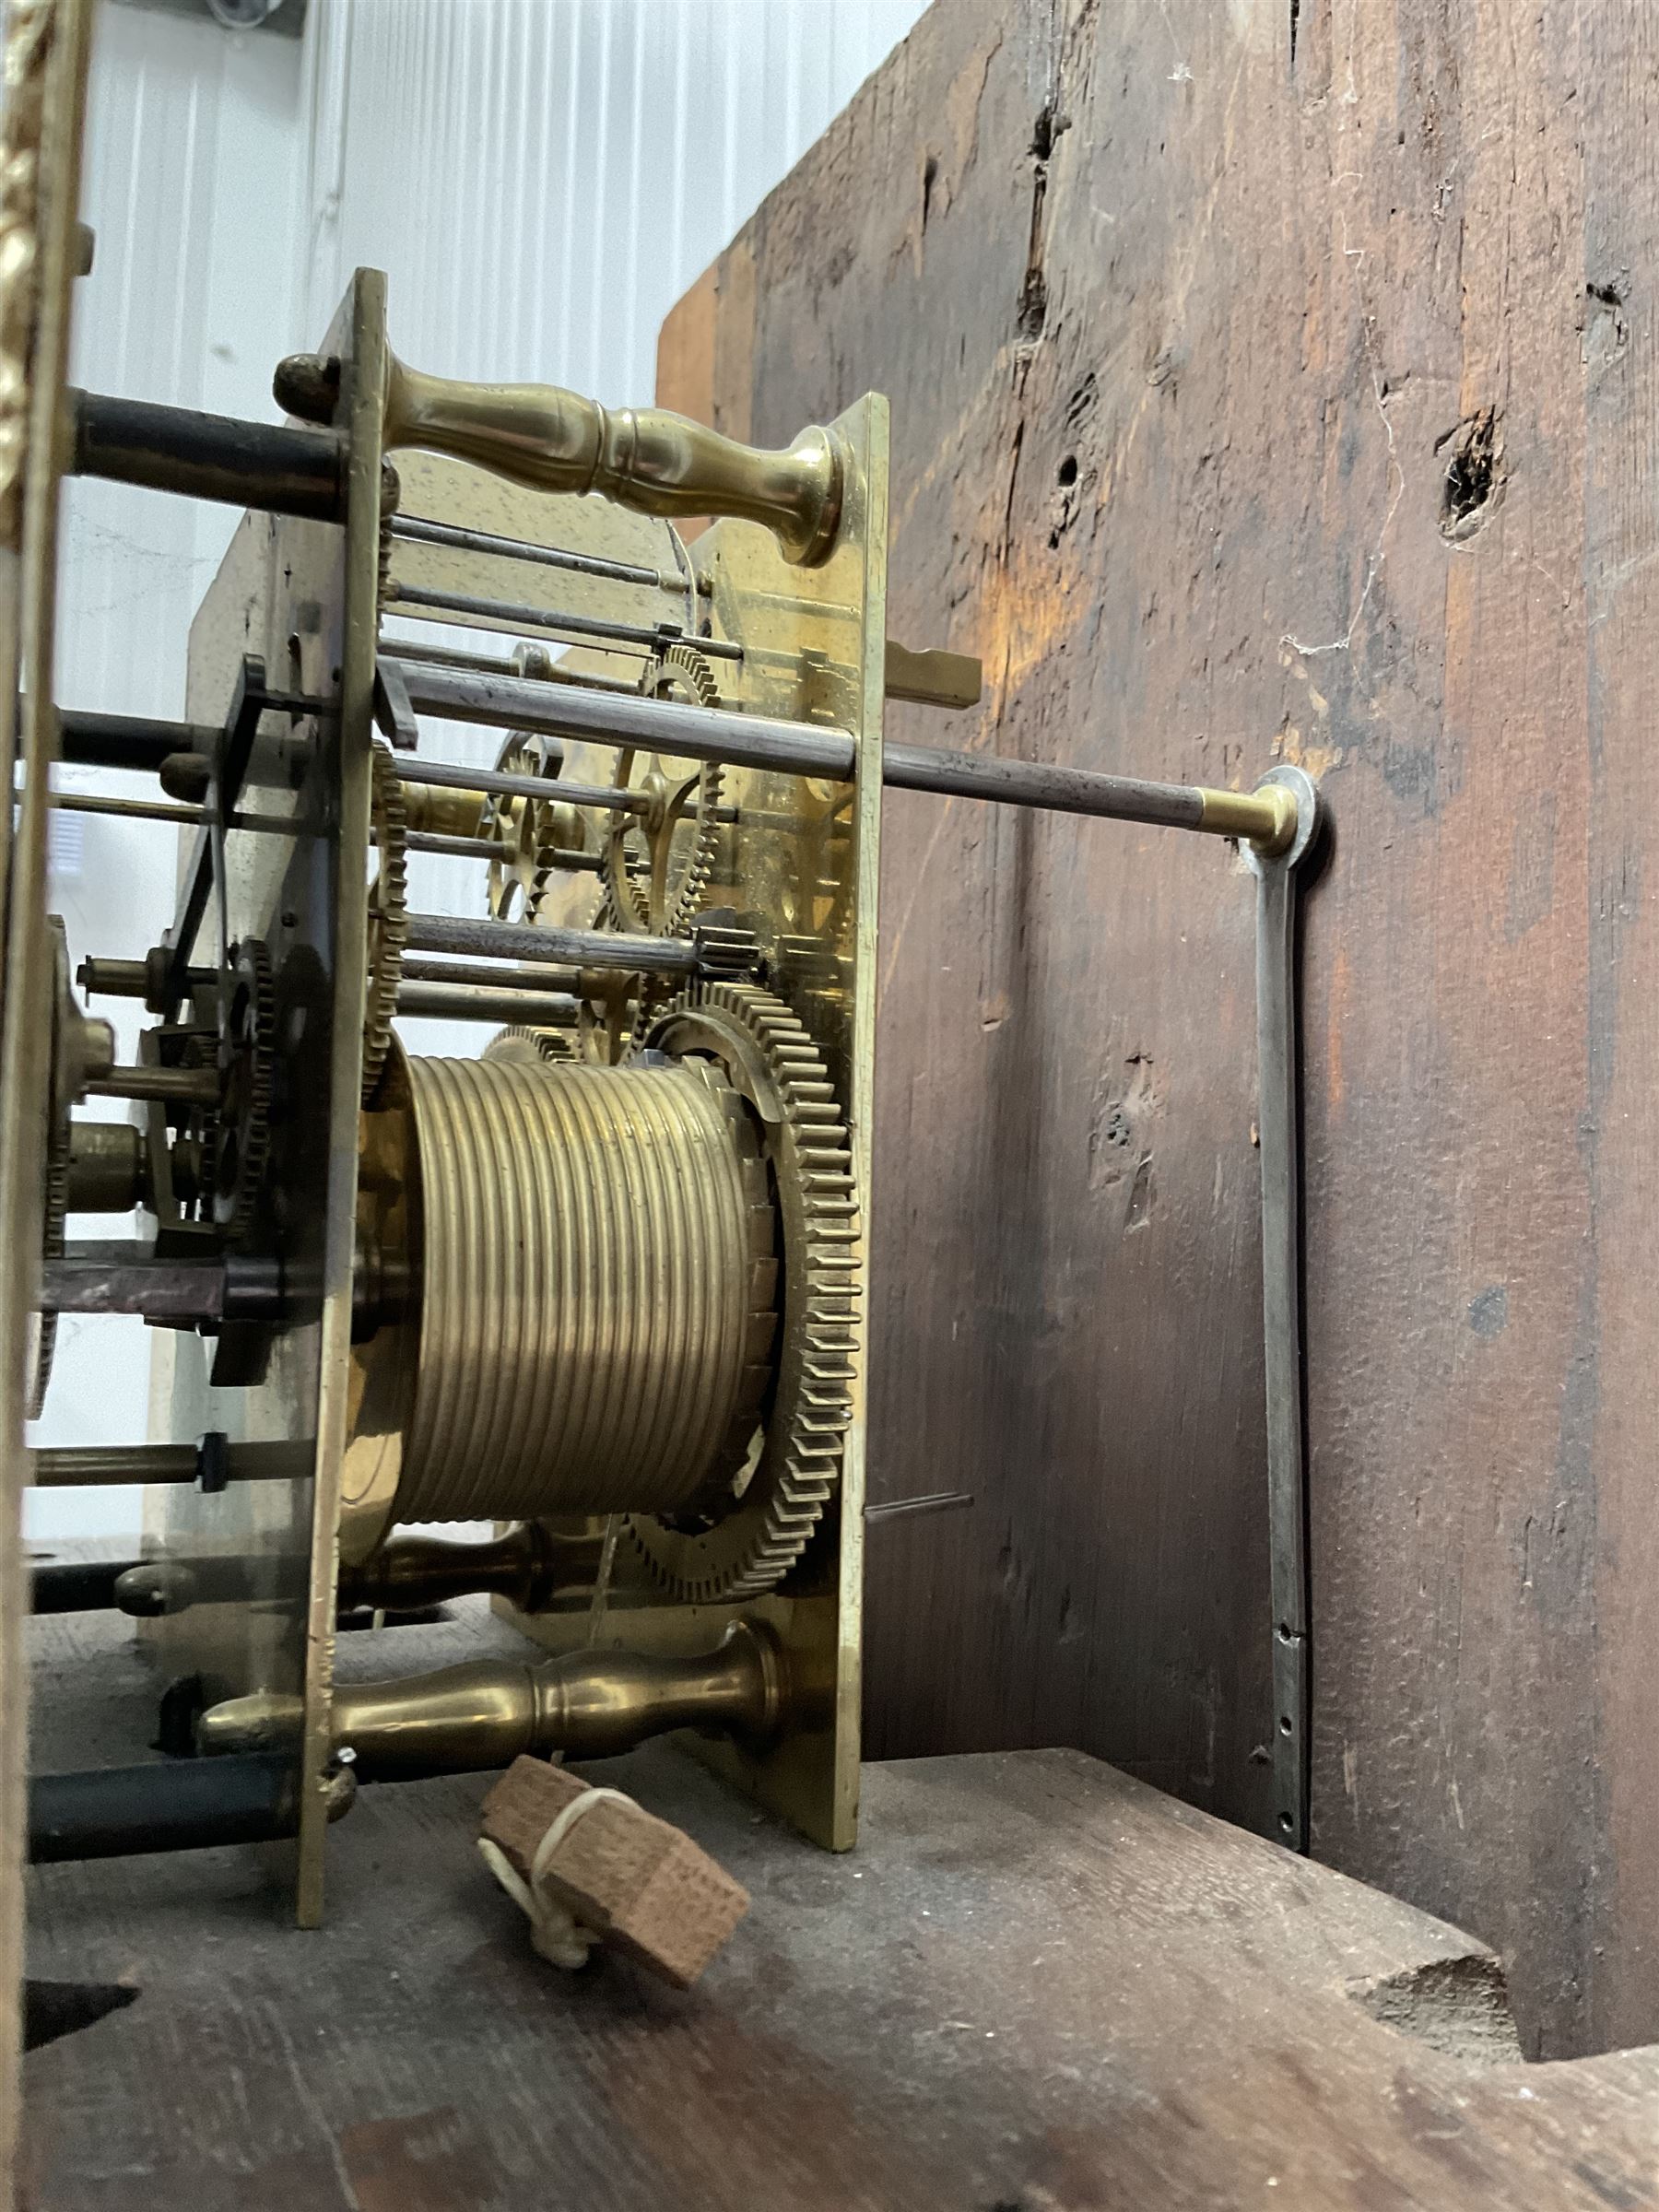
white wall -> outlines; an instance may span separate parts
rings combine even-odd
[[[304,42],[125,5],[100,8],[92,78],[85,214],[99,233],[95,267],[78,300],[75,380],[107,392],[275,419],[269,372],[281,354],[318,341],[355,265],[388,271],[392,342],[413,364],[439,373],[565,382],[614,405],[650,401],[657,327],[674,302],[921,14],[924,0],[311,0]],[[69,487],[58,695],[65,706],[180,714],[189,619],[230,534],[230,512],[80,481]],[[72,953],[140,951],[171,918],[175,847],[165,828],[61,816],[54,904],[67,918]],[[137,1321],[65,1321],[54,1382],[36,1443],[120,1443],[146,1433],[149,1335]],[[30,1537],[137,1534],[134,1493],[31,1494],[26,1525]],[[427,911],[481,911],[478,865],[417,855],[411,892]],[[477,1032],[410,1024],[415,1049],[475,1050]],[[124,1056],[132,1053],[137,1010],[117,1011]],[[72,1234],[121,1233],[109,1219],[71,1224]],[[100,789],[96,774],[68,771],[65,781]]]
[[[212,21],[109,4],[98,10],[88,124],[83,213],[97,233],[93,273],[78,287],[72,378],[89,389],[277,420],[269,388],[273,362],[298,343],[298,223],[304,112],[300,42],[265,33],[228,33]],[[232,512],[88,479],[68,485],[58,643],[58,697],[65,706],[167,716],[182,714],[188,623],[235,525]],[[171,917],[177,833],[163,826],[61,813],[53,818],[53,906],[66,920],[73,960],[90,953],[130,955],[155,942]],[[53,1389],[30,1440],[40,1444],[119,1444],[146,1435],[150,1335],[138,1320],[66,1317],[61,1324]],[[29,1538],[137,1533],[137,1494],[114,1489],[29,1494],[25,1527]],[[115,1017],[121,1054],[132,1058],[143,1011],[133,1002],[100,1001],[96,1011]],[[133,780],[70,768],[60,780],[72,787],[133,794]],[[71,1221],[71,1235],[121,1235],[127,1225],[107,1217]]]
[[[614,405],[641,405],[653,396],[656,329],[671,306],[923,13],[924,0],[312,0],[307,31],[315,150],[309,188],[308,320],[320,333],[353,266],[367,263],[388,271],[392,344],[413,363],[438,374],[553,380]]]

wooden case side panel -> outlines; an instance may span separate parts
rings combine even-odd
[[[1655,965],[1645,865],[1652,842],[1653,354],[1652,11],[1627,0],[1579,16],[1504,0],[1124,9],[936,6],[715,265],[714,406],[772,440],[872,386],[893,401],[893,631],[984,656],[984,706],[949,721],[895,709],[890,733],[1153,776],[1245,784],[1278,756],[1321,777],[1335,834],[1305,932],[1307,1297],[1314,1597],[1315,1850],[1474,1929],[1510,1955],[1527,2047],[1551,2054],[1659,2034],[1659,1764],[1651,1726],[1659,1652],[1644,1622],[1655,1566]],[[873,1754],[1072,1741],[1253,1826],[1265,1809],[1266,1594],[1248,900],[1225,854],[1168,837],[889,794],[886,807],[870,1459],[873,1500],[960,1488],[972,1508],[871,1528],[865,1709]]]

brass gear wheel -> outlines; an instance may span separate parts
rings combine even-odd
[[[695,986],[657,1018],[645,1036],[645,1049],[713,1059],[759,1118],[782,1227],[782,1334],[760,1458],[739,1492],[728,1477],[719,1495],[703,1494],[693,1512],[671,1519],[630,1515],[629,1529],[654,1578],[674,1595],[688,1602],[730,1602],[760,1594],[775,1586],[802,1554],[824,1513],[840,1474],[844,1434],[850,1422],[862,1269],[861,1232],[848,1133],[823,1061],[807,1030],[784,1003],[752,983],[712,982]]]
[[[191,1112],[181,1141],[192,1147],[194,1173],[190,1178],[192,1195],[180,1201],[182,1218],[194,1222],[210,1222],[213,1218],[212,1164],[217,1154],[222,1097],[215,1105],[198,1107]],[[215,1032],[197,1029],[186,1036],[181,1056],[182,1065],[191,1068],[218,1067],[218,1041]],[[180,1151],[175,1147],[175,1177]]]
[[[703,762],[689,777],[670,774],[664,757],[623,749],[618,758],[617,782],[632,787],[636,762],[641,764],[640,788],[653,802],[649,816],[613,812],[604,848],[605,919],[616,929],[674,935],[685,935],[700,904],[716,854],[720,826],[715,818],[724,785],[724,771],[718,762]],[[665,698],[677,691],[696,705],[717,708],[722,700],[708,660],[686,642],[666,645],[648,665],[641,688],[647,697]],[[643,838],[648,866],[642,880],[629,868],[630,838]],[[675,831],[688,819],[692,832],[675,859]]]
[[[275,1057],[275,991],[269,950],[262,940],[250,936],[231,947],[224,996],[219,1053],[221,1097],[212,1138],[212,1207],[215,1220],[233,1242],[252,1226],[268,1156]]]
[[[581,999],[574,1056],[594,1065],[616,1066],[626,1065],[635,1054],[646,1012],[660,1012],[672,994],[672,984],[664,989],[665,978],[616,973],[597,980],[594,993]],[[607,903],[602,907],[593,926],[600,928],[615,926]]]
[[[51,1147],[47,1157],[42,1253],[46,1259],[60,1258],[65,1254],[67,1211],[67,1156]],[[33,1317],[33,1364],[24,1418],[34,1421],[41,1417],[53,1367],[58,1317],[55,1312],[38,1312]]]
[[[368,954],[362,1067],[362,1103],[371,1103],[391,1047],[402,956],[407,934],[406,874],[406,813],[402,783],[389,746],[375,738],[371,753],[371,831],[379,849],[379,871],[368,893]]]
[[[512,1024],[496,1033],[484,1048],[481,1057],[488,1060],[515,1060],[536,1064],[571,1061],[578,1057],[569,1033],[563,1030]]]
[[[536,734],[514,733],[508,737],[496,762],[497,771],[547,780],[550,787],[546,803],[511,796],[491,796],[485,806],[480,833],[499,845],[500,856],[489,861],[487,896],[491,918],[533,924],[537,919],[554,878],[553,853],[562,846],[585,846],[585,819],[577,808],[559,805],[557,782],[563,752],[557,743]]]
[[[51,955],[50,1054],[44,1106],[44,1185],[41,1222],[42,1257],[63,1256],[68,1206],[68,1177],[72,1139],[71,1109],[91,1075],[107,1071],[114,1061],[113,1034],[109,1023],[84,1016],[72,988],[66,929],[61,915],[47,915]],[[57,1316],[36,1309],[29,1319],[27,1419],[39,1418],[50,1382],[57,1336]]]
[[[65,1007],[73,1007],[66,929],[61,916],[47,916],[53,948],[52,1086],[47,1116],[41,1255],[46,1259],[62,1258],[65,1246],[71,1126],[70,1100],[61,1078],[61,1035]],[[38,1311],[31,1318],[29,1382],[24,1418],[30,1420],[41,1418],[53,1371],[57,1334],[57,1313]]]

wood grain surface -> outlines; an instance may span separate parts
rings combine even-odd
[[[935,6],[665,327],[661,397],[739,433],[776,441],[874,386],[893,400],[893,631],[984,656],[987,699],[974,716],[892,710],[892,734],[1143,775],[1245,784],[1280,758],[1321,778],[1336,832],[1306,928],[1306,1147],[1316,1853],[1479,1932],[1508,1958],[1527,2050],[1551,2055],[1659,2037],[1659,1642],[1649,1624],[1659,1548],[1653,1460],[1659,1359],[1659,943],[1644,864],[1659,813],[1651,704],[1659,562],[1653,467],[1659,16],[1642,0],[1547,10],[1511,0],[953,1]],[[1267,1613],[1248,884],[1232,854],[1171,836],[893,794],[887,805],[874,1252],[871,1500],[966,1489],[972,1509],[872,1527],[867,1721],[876,1755],[1073,1742],[1244,1824],[1266,1825]]]
[[[1659,2051],[1533,2067],[1520,2062],[1498,1961],[1459,1932],[1067,1751],[953,1757],[867,1768],[860,1849],[836,1858],[773,1824],[685,1756],[662,1746],[585,1770],[688,1831],[748,1888],[753,1907],[694,1991],[678,1993],[608,1951],[578,1975],[556,1974],[529,1952],[521,1914],[484,1868],[473,1841],[488,1775],[367,1789],[330,1840],[329,1927],[300,1934],[278,1869],[251,1849],[41,1867],[31,1876],[31,1972],[136,1989],[126,2006],[26,2059],[26,2202],[40,2212],[1172,2212],[1230,2205],[1297,2212],[1633,2212],[1659,2203]],[[157,1690],[124,1623],[109,1617],[34,1621],[38,1764],[141,1756]],[[523,1644],[479,1605],[441,1625],[343,1637],[339,1669],[349,1679],[415,1671]]]

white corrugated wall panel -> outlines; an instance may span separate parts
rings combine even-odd
[[[107,5],[99,10],[89,89],[84,212],[97,237],[93,273],[78,287],[72,377],[102,392],[276,420],[269,387],[273,361],[295,344],[301,56],[299,41],[135,7]],[[167,716],[182,713],[188,624],[235,524],[232,512],[88,479],[67,486],[57,690],[65,706]],[[134,952],[154,942],[171,916],[177,833],[159,825],[60,813],[53,821],[53,903],[67,924],[72,955]],[[150,1335],[138,1320],[66,1319],[61,1324],[53,1387],[32,1440],[41,1444],[113,1444],[146,1435]],[[25,1525],[31,1538],[137,1532],[135,1492],[31,1493]],[[130,1059],[143,1014],[134,1002],[102,1001],[97,1011],[115,1018],[121,1053]],[[61,779],[73,787],[132,794],[132,780],[71,768]],[[72,1234],[120,1234],[124,1225],[103,1218],[72,1223]],[[125,1110],[114,1101],[80,1110],[123,1119]]]
[[[275,359],[296,341],[296,205],[301,54],[295,40],[225,31],[214,23],[122,5],[100,8],[90,86],[84,206],[98,240],[92,274],[77,288],[74,380],[100,391],[276,420],[269,382]],[[235,524],[231,512],[84,479],[70,483],[59,688],[65,703],[154,713],[182,712],[188,621]]]
[[[315,154],[310,182],[307,317],[320,335],[353,266],[367,263],[388,271],[392,342],[413,364],[441,374],[559,381],[615,406],[651,398],[657,328],[667,311],[922,13],[923,0],[312,0],[307,36]]]

